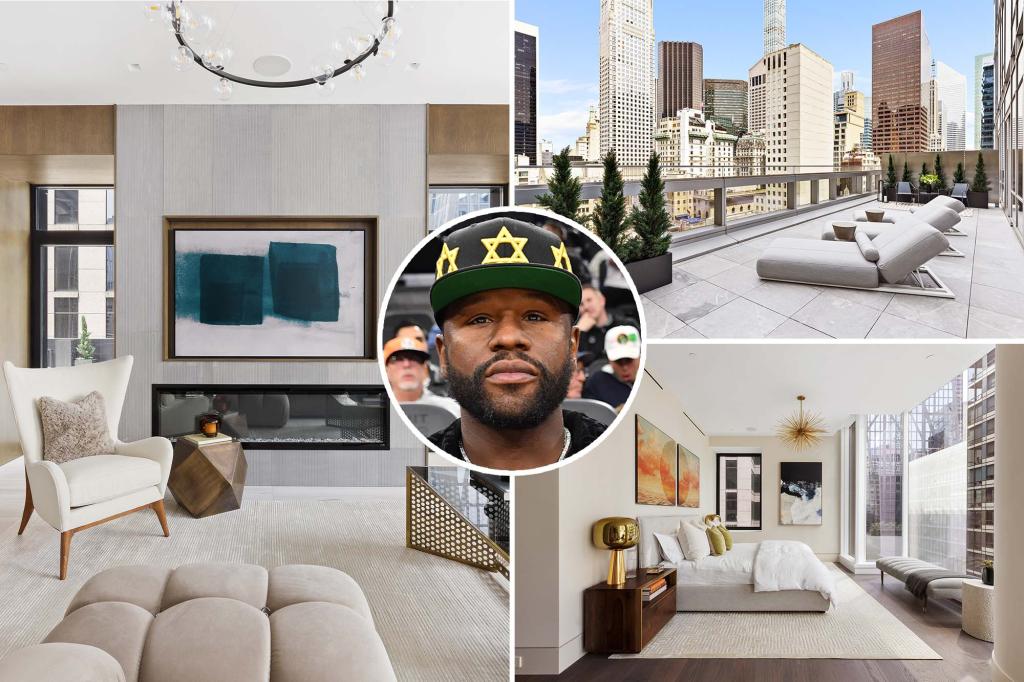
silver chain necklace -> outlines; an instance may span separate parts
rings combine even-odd
[[[557,461],[560,462],[565,458],[569,451],[571,444],[571,435],[569,429],[563,426],[564,436],[564,442],[561,454]],[[464,447],[462,439],[460,434],[459,443],[459,447],[461,455],[466,462],[472,463]]]

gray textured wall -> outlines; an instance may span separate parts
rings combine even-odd
[[[376,361],[304,362],[196,362],[163,360],[164,309],[164,268],[163,219],[164,215],[317,216],[378,216],[378,307],[386,285],[409,249],[424,236],[426,220],[426,111],[423,105],[236,105],[202,106],[160,105],[117,107],[116,200],[116,334],[118,355],[134,354],[135,363],[122,421],[121,438],[134,439],[151,435],[151,386],[155,383],[381,383]],[[248,453],[250,485],[364,486],[404,485],[404,466],[424,463],[424,449],[391,410],[391,451],[311,451],[253,450]]]

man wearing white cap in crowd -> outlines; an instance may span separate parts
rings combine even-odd
[[[592,399],[604,402],[616,409],[620,409],[630,396],[638,371],[641,348],[639,331],[633,326],[623,325],[609,329],[605,337],[605,354],[609,362],[609,368],[604,371],[594,372],[586,381],[582,395],[586,399]]]

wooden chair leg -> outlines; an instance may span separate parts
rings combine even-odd
[[[67,575],[68,560],[70,551],[71,542],[74,532],[73,530],[61,532],[60,543],[60,580],[65,580]]]
[[[169,529],[165,513],[164,500],[160,500],[155,502],[151,505],[157,516],[161,525],[163,531],[164,537],[169,537]]]
[[[26,497],[20,526],[18,531],[18,535],[22,535],[34,510],[34,505],[26,471]]]

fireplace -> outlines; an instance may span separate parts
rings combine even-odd
[[[236,438],[248,449],[389,450],[389,402],[384,387],[379,385],[263,385],[222,384],[218,385],[166,384],[152,386],[152,434],[173,439],[200,431],[199,423],[204,414],[215,413],[220,417],[220,431]]]

